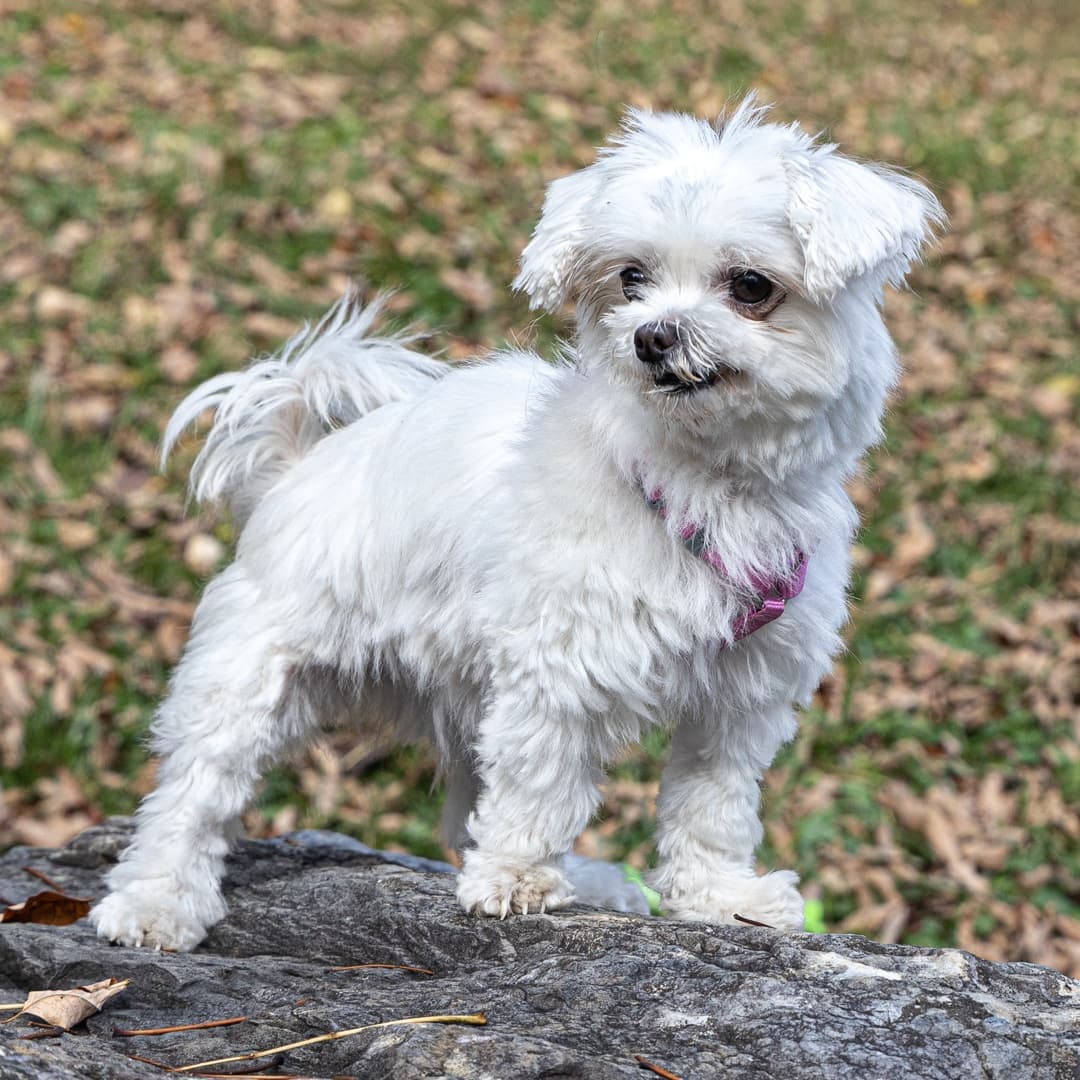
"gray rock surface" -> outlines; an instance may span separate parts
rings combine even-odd
[[[961,952],[878,945],[854,936],[788,934],[755,928],[720,928],[575,908],[556,915],[516,917],[500,922],[466,916],[458,909],[445,865],[378,853],[334,834],[304,833],[272,841],[242,843],[228,870],[229,915],[193,955],[175,955],[112,947],[97,940],[85,920],[67,927],[0,925],[0,1002],[18,1002],[29,990],[76,986],[109,977],[130,978],[131,986],[74,1034],[30,1042],[18,1038],[30,1029],[21,1020],[0,1028],[0,1078],[28,1080],[161,1078],[161,1069],[128,1058],[132,1053],[175,1066],[286,1043],[337,1029],[422,1014],[485,1012],[487,1027],[428,1025],[384,1029],[289,1052],[277,1068],[290,1076],[382,1078],[595,1079],[648,1077],[634,1059],[639,1054],[686,1080],[702,1078],[942,1078],[1073,1078],[1080,1076],[1080,985],[1051,970],[1024,964],[991,964]],[[129,825],[118,821],[88,831],[58,852],[16,848],[0,859],[0,896],[13,903],[44,887],[21,868],[32,865],[78,896],[100,896],[101,876],[126,841]],[[249,1020],[229,1028],[115,1039],[111,1029],[157,1027],[239,1016]],[[415,965],[435,971],[432,977],[389,968],[331,973],[330,966],[374,962]]]

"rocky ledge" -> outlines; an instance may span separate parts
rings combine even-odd
[[[166,954],[108,946],[84,920],[65,926],[6,923],[0,928],[0,1001],[21,1002],[29,991],[80,986],[111,978],[131,980],[126,989],[69,1034],[26,1040],[33,1030],[22,1017],[0,1028],[0,1077],[27,1080],[161,1078],[171,1068],[286,1044],[332,1031],[403,1018],[437,1014],[486,1014],[486,1026],[435,1024],[385,1027],[245,1063],[207,1067],[202,1074],[245,1070],[296,1077],[421,1078],[640,1078],[659,1075],[638,1057],[679,1078],[974,1078],[1074,1078],[1080,1075],[1080,984],[1037,965],[988,963],[961,952],[880,945],[855,936],[792,934],[751,927],[713,927],[581,908],[496,921],[468,917],[458,909],[446,865],[377,852],[336,834],[302,833],[272,841],[243,843],[229,866],[230,915],[192,955]],[[24,869],[40,870],[70,894],[97,898],[102,876],[130,835],[128,822],[116,821],[88,831],[59,851],[17,848],[0,859],[0,894],[12,904],[45,887]],[[153,1029],[243,1016],[244,1023],[159,1035],[113,1036],[114,1029]],[[430,973],[398,967],[331,968],[359,964],[407,965]]]

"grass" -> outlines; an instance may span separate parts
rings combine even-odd
[[[163,480],[155,472],[157,440],[167,414],[191,384],[276,346],[297,322],[322,311],[350,276],[399,291],[394,317],[437,330],[433,343],[454,357],[530,337],[546,349],[566,326],[533,318],[507,288],[549,179],[587,162],[625,103],[710,113],[747,88],[859,155],[896,161],[926,176],[948,205],[953,226],[909,293],[889,297],[887,316],[908,367],[884,443],[852,490],[866,520],[857,554],[849,648],[765,782],[766,863],[796,867],[833,927],[1080,970],[1080,752],[1077,747],[1077,424],[1077,87],[1068,80],[1070,8],[1054,1],[1019,9],[983,0],[953,8],[864,0],[821,6],[754,0],[737,16],[699,0],[627,9],[581,2],[500,4],[298,5],[290,11],[205,1],[168,13],[129,2],[46,13],[28,1],[8,3],[0,27],[0,239],[0,685],[0,840],[57,843],[102,814],[129,811],[152,778],[141,738],[181,646],[189,613],[210,567],[195,555],[197,538],[232,539],[227,525],[185,518],[182,482],[189,445]],[[320,751],[271,773],[247,825],[257,833],[310,825],[343,828],[367,842],[439,856],[432,766],[423,752],[355,755],[347,735],[331,735]],[[645,866],[651,859],[651,818],[666,739],[659,732],[615,770],[583,849]]]

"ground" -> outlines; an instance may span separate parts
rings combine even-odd
[[[767,864],[797,867],[830,928],[862,931],[882,941],[961,946],[989,958],[1034,960],[1080,975],[1080,711],[1077,707],[1080,605],[1076,330],[1080,279],[1075,5],[911,1],[679,0],[675,3],[307,2],[43,4],[0,0],[0,780],[0,843],[56,844],[108,813],[130,810],[152,776],[140,738],[181,647],[200,584],[229,555],[229,525],[184,515],[183,475],[193,444],[160,476],[155,445],[168,412],[193,383],[270,349],[339,294],[349,278],[396,288],[395,317],[434,330],[429,346],[455,359],[510,340],[548,346],[566,323],[535,319],[507,288],[548,180],[588,162],[626,103],[712,114],[747,88],[857,155],[894,161],[924,176],[946,203],[952,226],[907,293],[889,296],[886,312],[907,364],[883,445],[853,488],[866,523],[858,546],[849,647],[766,782]],[[334,738],[271,777],[247,825],[261,836],[300,826],[335,826],[369,843],[439,856],[428,757]],[[646,865],[662,737],[618,767],[582,851]]]
[[[469,917],[456,902],[452,877],[437,864],[408,855],[384,856],[342,835],[308,832],[241,844],[227,866],[228,914],[194,953],[111,947],[83,920],[67,926],[5,924],[0,947],[0,1080],[161,1080],[163,1068],[207,1064],[188,1075],[268,1075],[407,1080],[437,1077],[585,1080],[643,1080],[647,1077],[820,1080],[958,1080],[1074,1080],[1080,1067],[1080,983],[1033,964],[991,964],[961,952],[878,944],[856,936],[788,933],[753,927],[721,927],[597,911],[575,905],[561,913],[500,920]],[[39,887],[42,872],[69,893],[92,894],[130,836],[130,822],[117,819],[86,831],[58,852],[18,847],[0,857],[0,893],[20,896]],[[112,981],[113,995],[72,1034],[47,1033],[14,1010],[34,989],[62,990]],[[442,1015],[470,1018],[481,1023],[401,1024],[404,1020]],[[264,1055],[255,1060],[222,1062],[253,1051]],[[642,1058],[663,1072],[642,1072]],[[353,1032],[327,1043],[328,1033]]]

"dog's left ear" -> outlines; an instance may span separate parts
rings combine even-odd
[[[831,145],[796,151],[785,160],[790,189],[788,216],[804,255],[804,282],[808,295],[817,302],[826,302],[843,286],[857,277],[870,276],[878,286],[900,284],[934,229],[945,223],[945,213],[933,193],[922,182],[880,165],[862,164],[837,154]]]
[[[531,239],[522,253],[520,270],[511,286],[528,294],[531,309],[545,309],[554,314],[572,296],[584,266],[585,249],[584,238],[588,206],[599,186],[598,164],[553,181],[548,187],[540,219]]]

